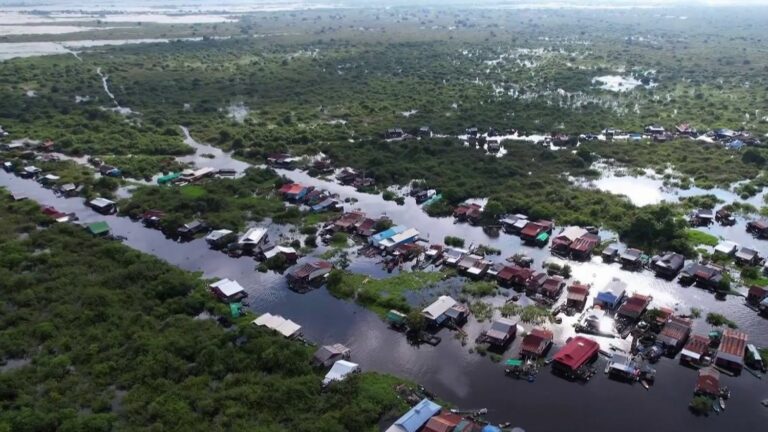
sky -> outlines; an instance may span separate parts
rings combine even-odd
[[[426,5],[432,6],[449,5],[461,5],[487,7],[492,6],[508,7],[517,5],[549,7],[592,7],[596,6],[619,7],[638,6],[642,7],[657,6],[679,6],[686,5],[717,6],[768,5],[768,0],[379,0],[375,2],[368,0],[0,0],[0,7],[5,6],[28,8],[39,6],[43,9],[52,9],[59,7],[71,9],[101,7],[113,10],[127,9],[138,6],[149,8],[162,8],[184,6],[189,7],[200,6],[204,8],[233,6],[284,5],[324,5],[343,4],[347,6]]]

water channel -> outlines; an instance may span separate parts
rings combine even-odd
[[[585,384],[573,383],[554,376],[545,368],[533,383],[504,378],[503,366],[469,350],[476,335],[490,324],[472,320],[465,326],[469,343],[465,346],[447,330],[440,331],[442,342],[435,347],[410,345],[403,335],[392,330],[375,314],[352,303],[335,299],[322,288],[303,295],[289,291],[281,274],[256,272],[256,263],[248,258],[235,259],[209,249],[202,238],[185,244],[175,242],[126,218],[103,216],[92,211],[79,198],[65,199],[31,181],[0,171],[0,186],[66,212],[76,212],[82,222],[106,220],[115,235],[125,236],[127,245],[190,271],[200,271],[208,278],[226,277],[237,280],[247,289],[253,311],[280,314],[301,324],[306,337],[319,344],[340,342],[352,348],[352,359],[365,370],[390,373],[419,382],[444,399],[463,409],[489,408],[488,419],[497,422],[509,421],[530,431],[588,430],[607,431],[619,428],[625,431],[645,431],[650,428],[661,431],[684,430],[717,431],[727,428],[746,430],[763,430],[768,419],[768,411],[759,402],[768,397],[768,379],[760,380],[747,373],[737,378],[723,377],[721,381],[733,391],[726,412],[705,418],[692,416],[687,409],[696,379],[696,371],[680,366],[676,360],[663,359],[655,365],[657,372],[656,384],[648,390],[637,384],[631,385],[610,380],[601,373]],[[595,258],[591,263],[571,263],[574,279],[601,288],[614,276],[626,281],[630,290],[653,295],[654,305],[674,307],[685,314],[694,305],[704,313],[715,311],[725,314],[750,335],[750,341],[760,346],[768,345],[768,322],[746,307],[742,298],[731,296],[725,301],[718,301],[708,292],[655,278],[648,272],[628,272]],[[504,234],[492,239],[482,229],[464,224],[454,224],[452,218],[431,218],[410,198],[401,206],[332,182],[311,177],[303,172],[277,170],[295,181],[313,185],[358,200],[350,207],[362,209],[372,215],[386,214],[397,223],[417,228],[425,239],[440,243],[446,234],[462,237],[469,243],[490,245],[503,251],[498,260],[521,251],[535,258],[537,265],[549,257],[548,251],[522,246],[517,237]],[[187,143],[196,148],[197,155],[185,159],[201,166],[230,167],[241,171],[248,165],[233,159],[225,152],[196,142],[187,134]],[[373,260],[355,259],[351,270],[385,276]],[[551,325],[558,345],[573,333],[566,318],[561,326]],[[516,356],[520,341],[519,336],[506,352],[507,357]],[[702,319],[697,321],[695,331],[702,334],[710,328]],[[597,338],[602,345],[620,342],[614,339]],[[597,368],[601,371],[606,360],[600,358]],[[755,241],[764,256],[765,244]],[[743,219],[732,230],[743,230]],[[213,160],[199,155],[214,154]],[[503,297],[490,300],[499,304]]]

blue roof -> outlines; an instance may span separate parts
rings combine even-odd
[[[614,304],[618,299],[618,296],[610,292],[607,292],[603,291],[605,292],[600,292],[596,297],[596,299],[602,302]]]
[[[425,424],[431,417],[435,415],[441,410],[441,406],[425,398],[410,410],[397,420],[394,424],[400,427],[407,432],[415,432]]]
[[[406,229],[404,226],[395,226],[388,229],[373,235],[371,238],[372,241],[377,242],[391,237],[402,232]]]

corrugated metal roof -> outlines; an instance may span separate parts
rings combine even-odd
[[[562,348],[554,356],[553,360],[573,370],[578,369],[590,360],[599,350],[599,345],[593,340],[580,336],[575,336]]]
[[[449,296],[440,296],[436,301],[424,309],[423,312],[428,318],[434,319],[438,318],[444,314],[452,307],[457,304],[456,300]]]
[[[425,424],[431,417],[435,415],[441,410],[441,406],[427,399],[424,399],[412,408],[396,421],[386,432],[415,432]]]
[[[720,345],[718,349],[718,357],[722,353],[736,357],[743,358],[748,339],[748,335],[746,333],[732,329],[724,329]]]

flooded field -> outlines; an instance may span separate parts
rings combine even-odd
[[[685,189],[665,185],[664,180],[650,169],[644,176],[629,175],[615,170],[599,168],[602,172],[601,178],[594,180],[584,180],[574,179],[575,183],[588,188],[593,188],[619,195],[625,196],[635,205],[642,206],[664,202],[675,203],[686,197],[709,195],[716,197],[721,203],[717,206],[738,202],[750,204],[759,209],[765,205],[766,190],[744,200],[733,191],[720,188],[704,189],[693,186]],[[752,248],[759,251],[763,256],[768,250],[768,244],[764,241],[757,239],[745,230],[748,218],[737,215],[735,226],[722,226],[718,224],[714,224],[707,227],[697,227],[696,229],[707,232],[725,240],[736,241],[739,245]]]
[[[676,360],[664,359],[654,366],[658,370],[656,384],[647,391],[640,386],[614,382],[600,373],[587,384],[572,383],[552,375],[546,369],[531,383],[504,378],[503,366],[469,350],[476,336],[490,324],[471,319],[464,329],[468,333],[466,346],[447,329],[439,332],[442,342],[436,347],[411,345],[402,334],[389,329],[377,315],[350,302],[334,299],[324,288],[302,295],[289,291],[282,275],[256,272],[256,262],[248,258],[234,259],[208,248],[202,238],[185,244],[176,242],[125,218],[100,215],[85,207],[81,199],[63,199],[33,182],[1,172],[0,185],[63,211],[77,213],[83,223],[106,219],[115,235],[125,236],[127,245],[165,260],[186,270],[203,272],[205,277],[236,279],[246,288],[253,311],[280,314],[301,324],[305,335],[318,344],[341,342],[352,348],[353,359],[365,369],[388,372],[417,381],[458,407],[468,409],[489,408],[489,419],[500,422],[509,421],[528,430],[561,430],[572,425],[572,419],[579,418],[579,429],[612,430],[619,424],[626,431],[646,431],[650,424],[624,421],[630,412],[648,412],[654,415],[653,427],[659,430],[690,430],[715,431],[727,426],[759,431],[768,419],[768,412],[758,402],[768,396],[768,385],[747,373],[737,378],[722,378],[733,394],[726,413],[705,419],[692,416],[687,410],[697,373],[678,365]],[[725,314],[750,335],[750,340],[758,345],[768,345],[768,322],[744,306],[742,298],[731,296],[720,302],[709,292],[656,278],[648,272],[628,272],[594,258],[590,263],[571,262],[573,279],[593,285],[593,294],[615,276],[629,284],[629,290],[652,295],[656,306],[669,306],[685,313],[692,306]],[[522,246],[518,237],[503,234],[491,238],[479,228],[464,224],[454,224],[452,218],[431,218],[409,197],[402,206],[333,182],[314,178],[302,172],[279,170],[294,181],[313,185],[358,201],[348,207],[359,208],[374,216],[385,214],[397,223],[415,227],[427,241],[441,243],[446,235],[464,237],[468,244],[486,244],[501,250],[498,261],[519,251],[534,257],[536,266],[549,257],[548,250]],[[185,129],[186,143],[196,148],[198,154],[181,159],[200,165],[245,169],[248,165],[213,147],[197,143]],[[375,259],[354,257],[349,270],[379,277],[387,276]],[[575,318],[564,318],[562,325],[549,325],[555,332],[556,344],[561,344],[574,333],[570,325]],[[456,280],[433,292],[412,294],[411,301],[418,305],[441,291],[455,289],[460,282]],[[505,357],[517,355],[519,336],[506,352]],[[695,331],[699,333],[710,330],[704,320],[697,320]],[[500,306],[508,297],[503,295],[483,300]],[[597,338],[603,345],[624,343],[610,338]],[[606,360],[600,358],[597,368],[601,371]]]
[[[131,44],[160,43],[167,43],[171,41],[170,39],[111,39],[107,40],[88,40],[57,42],[18,42],[0,43],[0,61],[7,60],[14,58],[67,54],[76,54],[78,51],[93,47],[111,46]],[[177,40],[193,41],[202,40],[201,38],[186,38]]]

